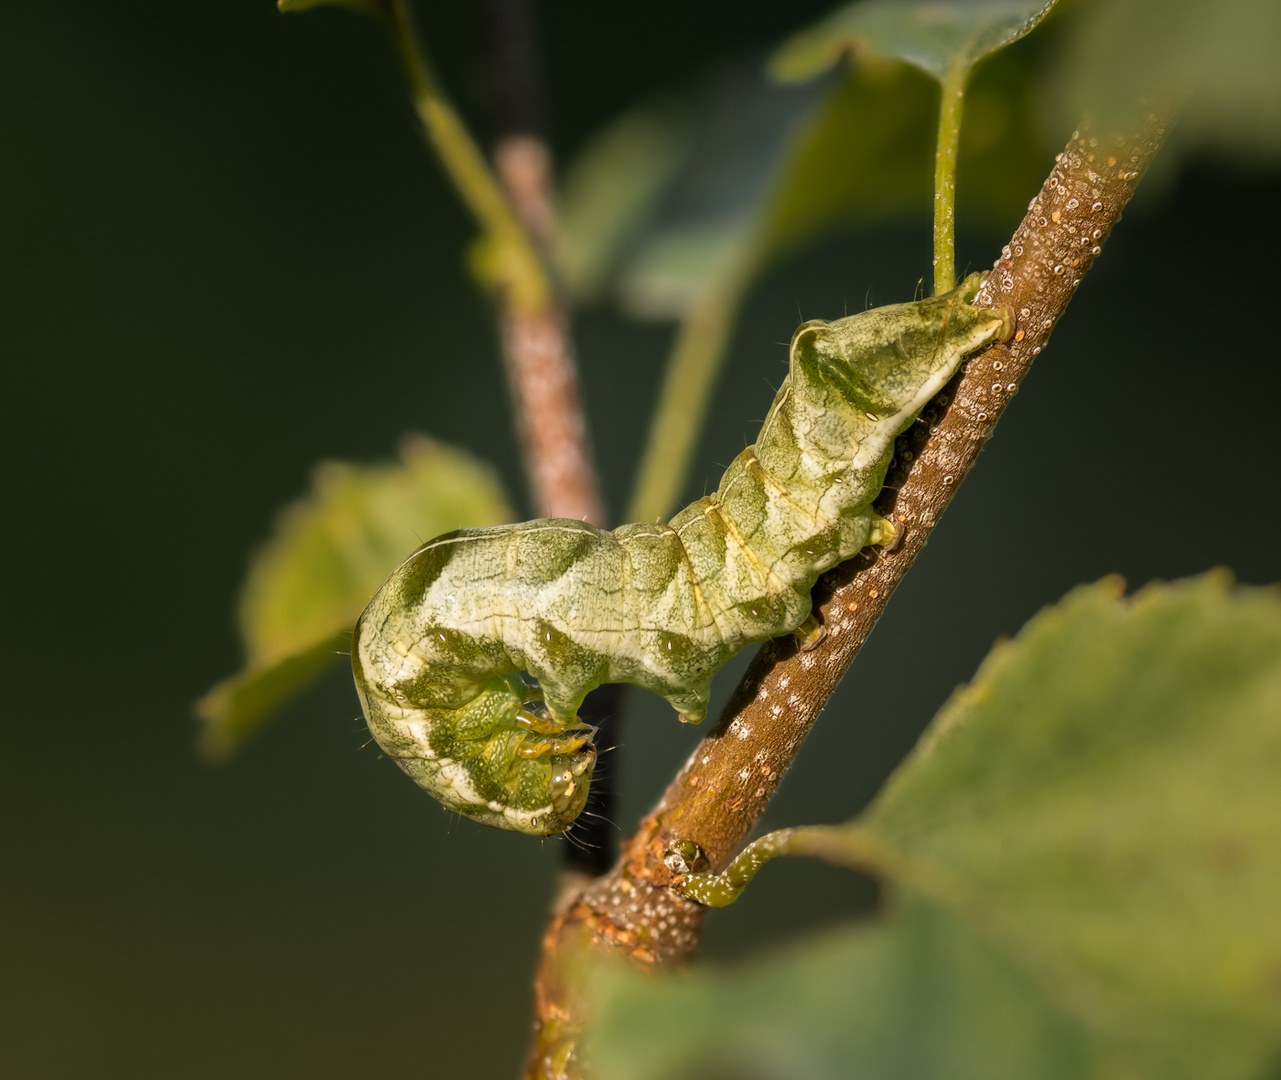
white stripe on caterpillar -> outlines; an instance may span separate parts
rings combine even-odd
[[[818,575],[867,546],[892,541],[895,528],[872,510],[899,435],[972,353],[1013,332],[1012,313],[972,305],[984,275],[976,274],[943,296],[871,310],[832,322],[807,321],[792,336],[789,371],[755,443],[730,463],[716,492],[686,507],[667,524],[631,524],[610,532],[561,518],[445,534],[420,547],[386,581],[357,622],[352,656],[355,681],[370,729],[380,746],[423,788],[459,814],[499,827],[541,836],[566,829],[584,807],[595,757],[591,731],[576,718],[584,695],[602,682],[629,682],[655,691],[691,723],[705,717],[712,676],[742,646],[795,631],[810,616],[810,591]],[[518,676],[522,671],[538,681],[534,690]]]

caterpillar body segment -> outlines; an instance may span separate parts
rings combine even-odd
[[[790,368],[755,443],[731,462],[716,491],[685,508],[666,524],[640,522],[607,532],[573,520],[553,519],[448,533],[420,547],[388,578],[357,623],[352,655],[355,680],[369,726],[380,746],[423,788],[457,812],[498,827],[539,835],[565,830],[583,808],[595,759],[591,730],[580,725],[576,713],[587,692],[604,682],[630,682],[663,696],[686,721],[703,720],[714,673],[743,646],[800,629],[813,639],[810,592],[818,575],[866,547],[894,540],[894,527],[871,510],[892,457],[894,441],[969,355],[1012,330],[1010,313],[972,306],[983,275],[972,275],[958,289],[938,297],[801,326],[791,339]]]

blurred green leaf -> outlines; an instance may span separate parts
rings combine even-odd
[[[631,110],[593,139],[572,163],[566,174],[557,214],[556,259],[570,293],[581,303],[597,297],[623,248],[654,209],[658,199],[687,154],[692,134],[689,115],[674,102],[668,101]]]
[[[689,149],[632,244],[625,251],[618,285],[621,302],[631,313],[651,317],[679,316],[723,275],[741,276],[743,267],[755,267],[756,259],[751,247],[757,224],[798,131],[824,96],[828,86],[778,87],[766,79],[758,61],[726,66],[705,85],[694,108]]]
[[[625,268],[620,283],[621,300],[630,312],[656,318],[682,314],[727,276],[747,286],[764,267],[824,233],[864,221],[882,222],[913,212],[928,213],[932,178],[932,125],[937,109],[937,87],[903,64],[872,62],[803,96],[775,86],[755,73],[739,73],[704,119],[710,133],[688,168],[677,178],[664,209]]]
[[[729,276],[746,285],[765,267],[819,236],[866,221],[882,222],[915,211],[929,213],[939,81],[957,66],[967,69],[1028,33],[1047,15],[1055,0],[980,0],[948,3],[890,1],[850,4],[781,47],[770,68],[785,85],[769,81],[756,66],[727,68],[706,86],[693,115],[690,153],[662,192],[656,186],[672,159],[655,152],[652,170],[638,164],[648,145],[685,145],[651,113],[631,119],[638,133],[627,139],[625,127],[596,144],[581,171],[595,180],[565,206],[576,216],[589,200],[608,206],[609,242],[598,249],[578,237],[588,230],[574,227],[572,248],[587,266],[602,266],[601,249],[622,258],[619,297],[630,312],[649,317],[678,317]],[[983,191],[994,181],[997,199],[1024,204],[1043,167],[1028,181],[1023,163],[1036,149],[1029,104],[1030,74],[1013,64],[1001,88],[1009,97],[998,103],[989,93],[979,112],[981,147],[999,151],[983,159],[982,176],[972,171],[973,138],[963,148],[962,170],[971,191]],[[858,61],[838,77],[813,81],[849,53]],[[611,183],[618,188],[616,209],[603,194]],[[625,230],[639,238],[628,246],[618,242]],[[635,174],[634,188],[614,178]]]
[[[1021,1080],[1046,1077],[1270,1078],[1281,1061],[1281,702],[1281,593],[1233,588],[1224,572],[1122,598],[1117,580],[1079,589],[992,651],[971,684],[958,691],[861,822],[830,831],[846,838],[856,864],[872,849],[888,890],[885,916],[730,971],[706,970],[684,980],[641,980],[629,971],[609,973],[590,1051],[601,1075],[621,1080],[723,1075],[794,1080],[847,1076]]]
[[[848,56],[860,58],[869,55],[905,60],[943,81],[957,68],[971,68],[989,55],[1025,36],[1046,16],[1056,0],[863,0],[845,5],[816,24],[794,35],[773,58],[769,69],[777,79],[786,82],[806,81],[830,69]]]
[[[1024,36],[1044,18],[1055,0],[954,0],[948,4],[917,0],[867,0],[847,6],[795,37],[778,53],[771,68],[782,81],[807,80],[841,62],[846,56],[875,57],[906,62],[935,78],[941,95],[935,148],[933,286],[935,293],[950,289],[955,281],[955,230],[956,180],[965,92],[976,63]]]
[[[252,662],[240,673],[217,684],[197,703],[196,710],[204,725],[201,742],[202,752],[217,761],[226,758],[265,721],[327,669],[349,654],[351,643],[350,630],[343,630],[277,659]]]
[[[415,435],[403,441],[401,463],[365,466],[326,462],[316,468],[312,493],[282,512],[272,539],[255,555],[240,598],[240,622],[247,658],[245,670],[215,686],[195,707],[205,724],[203,746],[213,756],[226,756],[275,710],[349,650],[351,627],[381,582],[419,543],[457,527],[500,524],[513,518],[494,473],[464,452]]]
[[[934,133],[932,127],[937,111],[938,92],[933,83],[899,63],[866,62],[841,80],[799,132],[757,226],[763,262],[778,259],[833,229],[871,220],[879,222],[929,210],[933,176]]]
[[[1220,0],[1211,6],[1197,0],[1110,0],[1082,5],[1074,18],[1065,23],[1066,44],[1048,97],[1066,126],[1089,112],[1103,129],[1123,123],[1138,99],[1169,96],[1188,102],[1175,130],[1174,148],[1184,150],[1206,147],[1275,160],[1281,157],[1281,67],[1276,60],[1281,41],[1281,4],[1273,0]]]
[[[255,555],[240,599],[241,631],[251,657],[273,659],[311,645],[319,638],[350,627],[381,582],[419,544],[453,528],[499,524],[513,517],[494,472],[467,452],[415,435],[402,441],[401,462],[362,466],[339,462],[323,462],[315,469],[312,493],[282,512],[272,540]]]

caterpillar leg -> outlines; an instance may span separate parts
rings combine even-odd
[[[533,733],[545,735],[561,735],[567,730],[565,726],[556,722],[548,717],[538,715],[528,710],[523,710],[515,717],[515,723],[517,727]]]
[[[586,745],[590,742],[590,736],[585,735],[578,737],[570,737],[540,741],[525,741],[519,745],[516,752],[518,757],[527,758],[536,758],[546,754],[561,755],[570,754]]]
[[[889,519],[873,514],[867,544],[881,547],[888,551],[894,550],[901,541],[902,531]]]
[[[697,724],[701,723],[706,717],[710,694],[710,681],[700,689],[685,693],[672,695],[666,695],[666,699],[678,713],[678,718],[682,723]]]
[[[815,648],[826,636],[826,629],[811,613],[804,622],[793,631],[798,643],[799,648],[803,651],[809,651]]]

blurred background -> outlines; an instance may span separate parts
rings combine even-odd
[[[4,373],[3,741],[0,746],[0,1073],[12,1077],[501,1077],[515,1074],[529,1024],[529,979],[563,847],[460,822],[423,795],[370,745],[348,674],[337,670],[225,766],[199,757],[191,702],[240,663],[233,602],[250,554],[322,460],[381,461],[413,430],[468,448],[495,466],[522,515],[529,512],[488,304],[462,271],[461,254],[476,231],[423,145],[384,35],[375,22],[333,9],[282,17],[267,0],[7,0],[0,12],[0,359]],[[845,820],[865,804],[953,688],[969,677],[992,643],[1076,584],[1119,572],[1134,586],[1227,564],[1246,583],[1281,577],[1276,403],[1281,397],[1270,289],[1281,173],[1254,159],[1201,150],[1160,165],[1140,192],[977,468],[785,781],[764,825]],[[762,54],[829,6],[820,0],[723,6],[655,2],[639,7],[561,0],[539,10],[550,143],[564,163],[619,111],[656,93],[692,94],[710,66]],[[911,297],[930,268],[927,205],[911,219],[832,238],[773,268],[749,297],[686,494],[700,496],[755,431],[782,373],[794,324]],[[674,326],[633,320],[602,301],[575,320],[585,394],[610,513],[623,513]],[[796,862],[763,874],[747,901],[709,919],[707,955],[738,957],[867,907],[870,887],[849,874]],[[654,800],[699,735],[637,692],[616,758],[624,835]],[[489,131],[477,5],[425,4],[422,25],[445,82],[479,133]],[[1071,129],[1043,122],[1031,186],[967,221],[963,167],[958,270],[989,267]],[[1054,50],[1054,26],[1010,51],[1033,70]],[[742,663],[717,679],[722,701]]]

